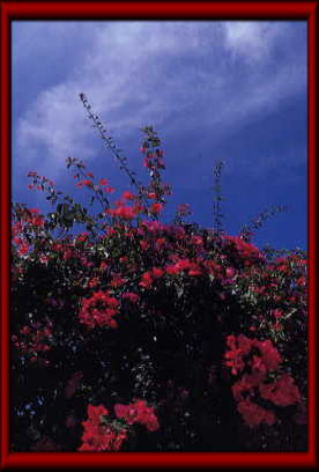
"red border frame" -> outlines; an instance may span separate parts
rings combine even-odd
[[[1,207],[2,211],[1,224],[1,342],[2,347],[1,368],[2,395],[1,400],[1,468],[26,467],[106,467],[162,467],[166,466],[181,467],[229,467],[233,466],[258,467],[278,466],[283,467],[318,467],[316,444],[316,367],[315,270],[316,252],[315,201],[316,110],[316,55],[315,44],[317,13],[317,2],[206,2],[172,3],[114,2],[15,2],[1,1],[1,95],[2,99],[1,114]],[[308,226],[309,258],[309,394],[309,450],[304,453],[109,453],[10,453],[8,440],[9,426],[9,390],[8,383],[9,319],[8,315],[9,301],[9,251],[10,167],[10,38],[10,21],[17,19],[76,19],[98,19],[128,18],[183,19],[223,19],[236,18],[300,19],[308,22],[308,208],[309,222]]]

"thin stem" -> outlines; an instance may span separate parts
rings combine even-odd
[[[131,183],[138,191],[141,196],[142,194],[142,184],[137,180],[135,176],[135,172],[130,170],[127,165],[127,158],[121,155],[121,151],[116,145],[112,137],[107,135],[107,131],[100,119],[98,115],[92,112],[92,108],[85,94],[80,92],[80,99],[83,105],[87,112],[89,118],[94,124],[93,126],[97,129],[104,144],[108,151],[110,151],[115,159],[120,163],[120,169],[124,171],[130,179]]]

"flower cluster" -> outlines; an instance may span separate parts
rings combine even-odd
[[[117,328],[117,322],[113,317],[118,314],[119,310],[119,306],[120,302],[115,298],[111,296],[109,292],[98,291],[93,293],[91,297],[86,299],[83,299],[81,309],[79,315],[80,322],[84,324],[90,328],[106,326],[113,328]]]
[[[282,357],[270,340],[263,341],[249,338],[243,335],[236,337],[231,335],[227,337],[226,343],[229,349],[225,354],[226,364],[230,368],[233,375],[243,374],[238,381],[236,381],[232,388],[234,398],[238,403],[237,408],[246,423],[251,427],[257,426],[264,422],[270,425],[276,421],[276,417],[273,411],[263,408],[251,400],[258,396],[262,399],[268,401],[277,406],[284,407],[299,403],[301,400],[301,395],[297,386],[295,385],[294,380],[289,374],[284,374],[280,376],[274,381],[268,381],[268,374],[277,372],[282,362]]]
[[[32,171],[28,172],[27,177],[32,178],[33,182],[34,183],[27,185],[30,190],[34,189],[43,191],[47,188],[53,188],[55,185],[53,181],[44,176],[40,176],[36,171]]]
[[[15,347],[21,351],[25,355],[27,355],[32,363],[37,362],[43,365],[49,365],[49,361],[43,358],[43,354],[51,350],[52,348],[53,335],[52,331],[53,325],[51,321],[47,321],[45,325],[39,322],[31,322],[31,324],[23,326],[20,330],[19,337],[16,335],[12,335],[11,339]]]
[[[150,288],[155,280],[160,278],[165,274],[164,270],[159,267],[151,267],[153,268],[149,271],[143,273],[140,281],[139,286],[145,288]]]
[[[115,405],[114,410],[117,418],[124,420],[127,424],[132,425],[136,423],[139,423],[143,425],[150,431],[155,431],[159,429],[159,423],[154,411],[154,407],[149,407],[144,400],[136,400],[135,402],[128,405],[118,404]]]
[[[17,252],[20,256],[25,255],[28,253],[31,247],[30,242],[30,235],[38,235],[40,231],[44,228],[44,217],[42,216],[37,208],[33,208],[29,209],[23,206],[16,209],[16,220],[12,225],[12,234],[13,242],[16,246]]]
[[[128,434],[132,425],[136,423],[143,424],[148,430],[152,432],[159,429],[159,424],[153,408],[147,406],[145,401],[138,400],[133,403],[128,405],[116,404],[114,408],[115,415],[120,421],[110,419],[108,410],[103,405],[95,406],[88,404],[88,420],[83,422],[84,431],[82,437],[82,444],[78,450],[81,451],[116,451],[120,450],[124,441],[128,439]]]
[[[88,405],[88,420],[83,422],[84,431],[82,437],[82,444],[78,449],[78,451],[93,451],[97,452],[108,451],[119,451],[123,443],[127,438],[127,430],[123,427],[117,425],[113,422],[108,421],[106,417],[108,416],[109,412],[103,405],[96,406]]]
[[[225,236],[225,242],[229,243],[235,247],[237,252],[244,261],[245,266],[250,266],[255,262],[260,260],[264,260],[264,257],[260,251],[253,245],[247,242],[239,236]]]

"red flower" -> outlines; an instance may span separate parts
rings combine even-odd
[[[107,269],[108,265],[108,263],[104,261],[102,263],[101,261],[99,268],[101,271],[105,271]]]
[[[273,345],[270,339],[265,341],[256,343],[262,355],[262,358],[264,363],[269,371],[276,370],[282,361],[281,355],[278,351]]]
[[[147,241],[143,240],[141,240],[140,243],[141,248],[143,251],[147,250],[150,246],[150,245]]]
[[[110,186],[104,188],[104,192],[109,193],[113,193],[115,192],[115,188],[114,188]]]
[[[166,240],[166,239],[162,237],[163,238],[160,238],[156,239],[155,243],[156,249],[160,250],[161,249],[166,246],[167,241]]]
[[[77,235],[76,240],[78,242],[83,242],[87,241],[89,234],[87,233],[79,233],[81,234]]]
[[[200,267],[195,263],[191,263],[189,266],[188,275],[193,276],[199,276],[203,273]]]
[[[31,219],[30,221],[31,225],[36,226],[39,228],[43,228],[44,224],[44,218],[41,216],[36,216],[32,218]]]
[[[202,246],[203,244],[203,238],[201,236],[193,235],[191,239],[191,243],[197,246]]]
[[[269,425],[273,425],[276,421],[276,417],[274,413],[270,410],[266,410],[255,403],[251,402],[252,401],[248,399],[239,402],[237,406],[237,410],[241,415],[248,426],[252,428],[258,426],[263,422]]]
[[[275,382],[271,384],[261,384],[259,388],[262,398],[269,400],[276,405],[281,406],[288,406],[297,403],[301,401],[301,395],[298,388],[294,383],[294,379],[288,374],[284,374]]]
[[[27,243],[23,243],[23,245],[22,243],[18,250],[18,254],[21,255],[25,255],[29,250],[29,245]]]
[[[164,274],[164,270],[158,267],[153,267],[152,270],[152,275],[155,279],[159,278]]]
[[[252,341],[244,335],[239,335],[237,340],[235,336],[231,335],[226,338],[226,343],[230,350],[225,353],[226,363],[227,367],[231,367],[231,371],[233,375],[237,375],[237,373],[243,370],[245,366],[245,361],[244,363],[243,357],[249,353],[252,347]]]
[[[279,319],[281,318],[283,314],[282,310],[278,309],[274,309],[276,310],[271,310],[272,317],[273,316],[276,318],[274,319]]]
[[[172,265],[167,265],[165,268],[166,273],[172,275],[176,275],[180,273],[180,271],[178,267],[177,268],[176,264],[170,264]]]
[[[137,400],[136,402],[128,405],[118,404],[115,405],[114,410],[117,418],[125,420],[129,425],[136,423],[140,423],[146,426],[149,431],[155,431],[159,429],[159,423],[154,411],[154,407],[147,407],[145,400]]]
[[[122,286],[126,281],[121,275],[122,274],[116,273],[112,273],[112,279],[110,283],[110,287],[111,285],[114,289],[115,288]]]
[[[88,287],[93,288],[99,285],[100,283],[100,279],[97,277],[93,277],[88,283]]]
[[[89,405],[88,408],[88,420],[82,423],[84,427],[84,432],[82,436],[82,444],[78,450],[81,451],[118,451],[121,447],[123,442],[127,437],[127,431],[123,428],[115,427],[112,423],[107,421],[105,417],[109,414],[103,405],[96,407]]]
[[[99,422],[101,416],[107,416],[109,413],[107,409],[102,404],[98,406],[88,405],[88,416],[89,420],[96,422]]]
[[[158,214],[162,211],[163,207],[164,206],[160,203],[153,203],[150,208],[151,213],[154,214]]]
[[[127,200],[133,200],[135,198],[134,194],[128,191],[124,191],[122,195],[122,199],[123,198]]]
[[[142,274],[142,279],[140,283],[139,282],[139,286],[146,288],[150,288],[153,282],[153,280],[152,276],[150,272],[146,272]]]
[[[297,285],[298,285],[302,287],[306,285],[306,278],[303,276],[297,279]]]
[[[93,186],[93,182],[90,180],[83,180],[79,181],[76,185],[76,187],[82,188],[84,186],[91,187]]]
[[[114,317],[118,312],[119,301],[113,297],[110,296],[108,292],[96,291],[90,298],[82,300],[82,305],[81,310],[79,314],[80,322],[86,325],[90,328],[93,328],[97,326],[108,326],[112,328],[117,327],[117,323]]]
[[[119,206],[119,207],[115,209],[110,209],[106,212],[113,216],[117,216],[124,219],[132,219],[136,216],[136,212],[135,208],[131,207]]]

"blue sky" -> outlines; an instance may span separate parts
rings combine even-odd
[[[270,219],[256,235],[255,243],[260,246],[270,244],[277,248],[307,247],[307,22],[269,21],[116,21],[94,22],[14,21],[12,27],[12,199],[45,209],[41,196],[27,190],[26,172],[33,169],[54,180],[61,189],[77,194],[72,177],[65,170],[64,159],[71,155],[86,161],[93,173],[107,178],[119,191],[128,187],[125,178],[90,126],[78,97],[80,91],[85,93],[119,146],[123,149],[132,167],[145,175],[139,148],[141,136],[139,128],[152,124],[161,137],[166,155],[165,181],[173,186],[172,204],[167,210],[169,216],[174,204],[189,203],[194,211],[191,220],[212,228],[213,167],[217,160],[225,161],[222,183],[225,200],[223,207],[226,231],[233,235],[255,215],[271,205],[288,205],[289,211]]]

